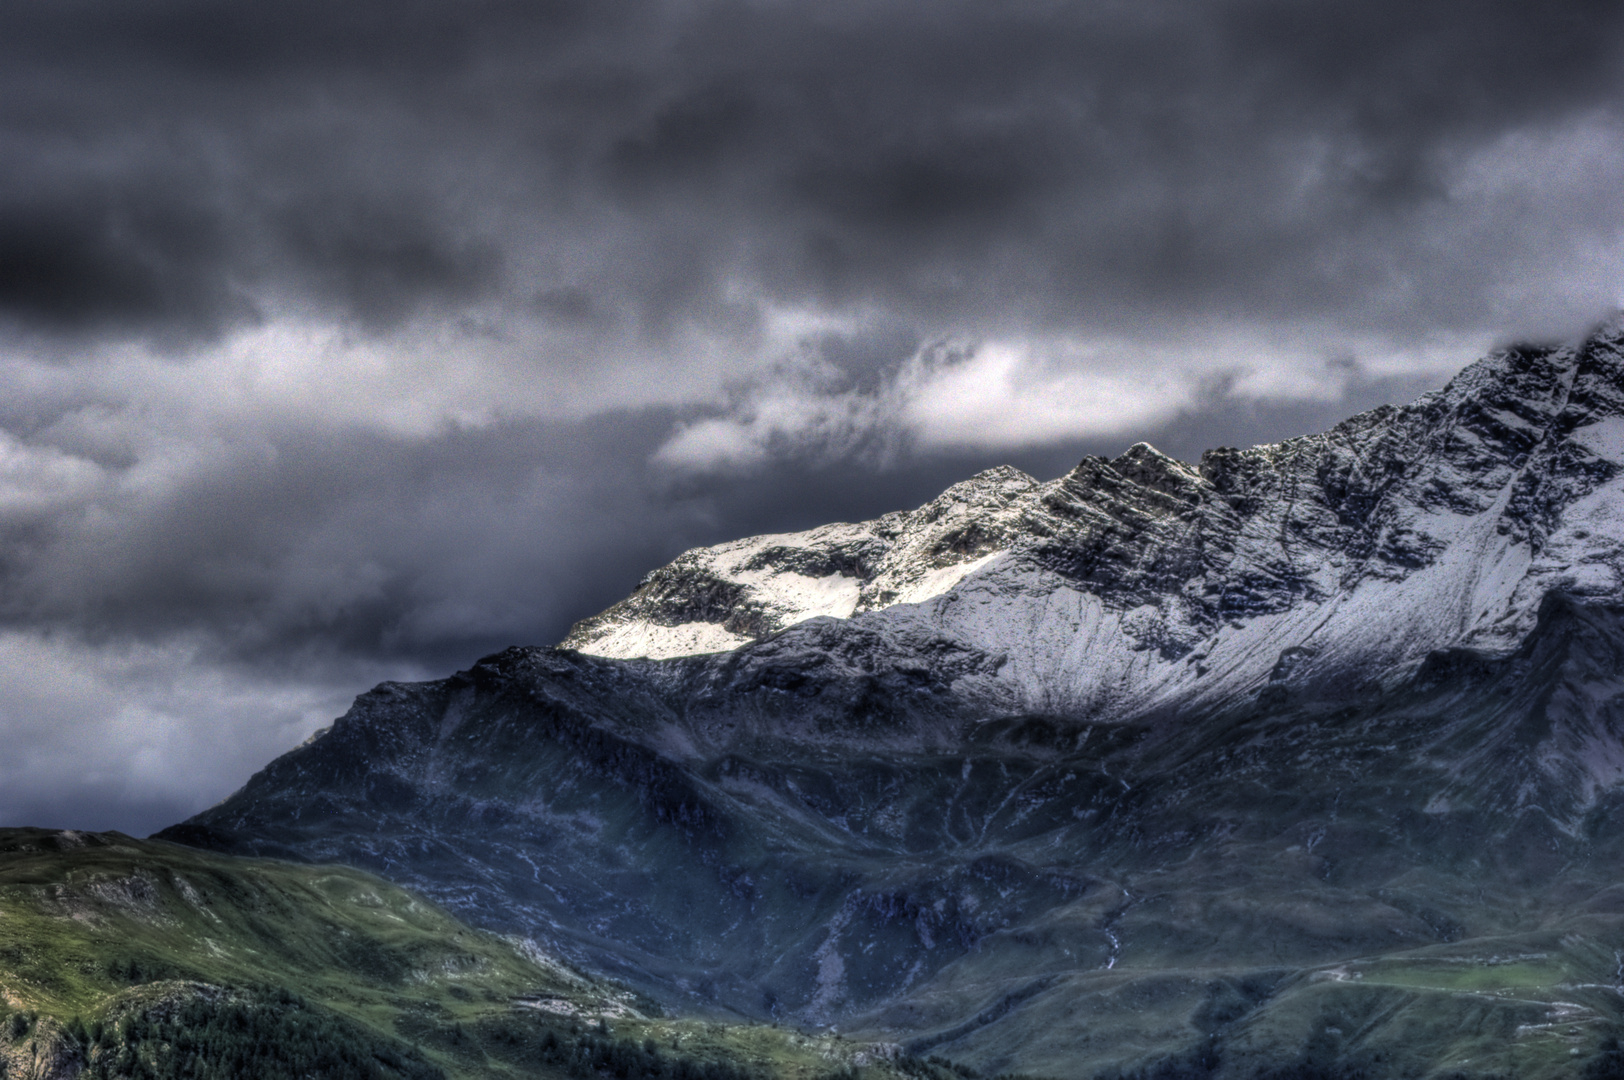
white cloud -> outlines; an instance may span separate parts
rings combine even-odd
[[[1175,373],[1148,367],[1137,371],[1116,362],[1105,347],[1081,351],[1044,353],[1038,346],[993,342],[965,349],[932,348],[915,355],[899,374],[896,389],[903,403],[896,415],[923,447],[1003,448],[1046,443],[1085,436],[1118,433],[1162,422],[1192,403],[1194,384]]]
[[[104,470],[95,463],[52,446],[26,443],[0,428],[0,524],[13,525],[41,519],[70,508],[82,505],[108,488],[109,479]]]
[[[1359,380],[1432,375],[1439,382],[1482,353],[1489,342],[1462,336],[1398,345],[1380,340],[1330,347],[1325,337],[1272,337],[1237,329],[1179,340],[1060,337],[937,342],[920,349],[868,390],[853,389],[809,347],[737,389],[726,402],[680,425],[654,455],[655,464],[688,472],[748,470],[776,458],[865,455],[880,464],[905,447],[918,454],[946,450],[1007,450],[1103,436],[1131,438],[1187,414],[1230,401],[1262,403],[1336,402]]]

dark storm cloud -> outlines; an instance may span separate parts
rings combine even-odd
[[[162,340],[215,337],[231,326],[262,319],[262,298],[291,290],[309,297],[334,299],[365,323],[392,322],[421,304],[459,301],[477,296],[494,276],[497,254],[490,245],[451,235],[432,221],[433,207],[412,206],[399,196],[376,202],[357,192],[303,193],[277,200],[247,199],[220,206],[232,193],[193,190],[200,178],[192,172],[153,161],[128,167],[145,175],[40,177],[39,189],[13,194],[0,188],[0,313],[21,326],[77,336],[144,331]]]
[[[0,309],[25,324],[219,330],[277,295],[330,304],[372,323],[400,321],[421,307],[571,295],[578,310],[619,315],[657,333],[693,311],[728,324],[721,293],[744,278],[768,300],[833,305],[880,302],[904,319],[1044,323],[1317,313],[1390,323],[1485,319],[1497,273],[1476,260],[1525,257],[1619,227],[1614,201],[1576,207],[1556,236],[1538,208],[1477,207],[1504,220],[1466,219],[1455,169],[1508,134],[1616,118],[1624,17],[1616,4],[1214,2],[1114,4],[833,3],[233,5],[194,2],[15,4],[6,11],[0,115],[9,178],[0,192]],[[1538,320],[1555,301],[1537,296],[1521,316]]]
[[[223,223],[200,216],[192,208],[155,197],[130,199],[128,194],[82,190],[70,193],[54,192],[8,203],[0,219],[0,308],[14,317],[57,330],[81,331],[139,322],[216,327],[220,321],[252,314],[247,300],[209,272],[220,264],[227,252]]]
[[[566,633],[571,616],[608,605],[647,568],[669,557],[670,543],[703,528],[706,514],[691,498],[660,501],[636,467],[671,422],[664,416],[606,418],[578,425],[501,424],[420,441],[354,431],[282,430],[215,451],[163,485],[99,496],[92,513],[62,514],[0,530],[0,615],[11,625],[72,626],[89,641],[157,640],[207,626],[222,660],[277,670],[336,653],[386,661],[393,658],[447,668],[515,642],[549,644]]]

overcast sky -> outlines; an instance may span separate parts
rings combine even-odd
[[[1433,387],[1496,342],[1570,337],[1618,308],[1624,284],[1624,4],[1511,0],[1104,0],[1100,2],[481,0],[395,1],[9,0],[0,16],[0,823],[151,831],[216,801],[381,679],[440,677],[508,643],[549,644],[686,546],[912,507],[978,469],[1009,461],[1045,478],[1144,438],[1177,455],[1292,436]]]

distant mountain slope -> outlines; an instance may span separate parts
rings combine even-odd
[[[443,682],[378,687],[320,738],[274,762],[227,802],[162,835],[219,850],[352,862],[421,889],[476,924],[535,937],[577,962],[627,980],[672,1006],[839,1027],[975,1065],[1062,1077],[1159,1076],[1572,1076],[1624,1022],[1624,551],[1624,329],[1615,323],[1577,347],[1498,353],[1412,406],[1364,414],[1324,434],[1246,451],[1213,451],[1193,470],[1141,446],[1043,485],[1008,470],[981,475],[915,513],[691,552],[570,638],[592,649],[743,642],[728,650],[663,660],[600,657],[583,650],[511,649]]]

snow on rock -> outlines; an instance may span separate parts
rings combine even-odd
[[[663,659],[689,655],[728,651],[753,640],[748,637],[732,633],[719,624],[711,622],[689,622],[667,627],[638,622],[628,622],[615,627],[596,642],[590,651],[607,656],[636,657]]]
[[[1579,428],[1571,436],[1572,441],[1597,457],[1617,465],[1624,464],[1624,417],[1610,416]]]
[[[1211,449],[1194,467],[1138,443],[1114,460],[1088,457],[1064,477],[1043,483],[1007,466],[975,475],[913,512],[695,549],[648,575],[629,598],[574,627],[563,646],[603,656],[663,658],[736,649],[778,635],[780,651],[824,634],[796,628],[819,615],[869,626],[879,619],[897,649],[929,651],[945,640],[997,659],[964,677],[991,697],[1024,709],[1122,715],[1168,706],[1393,669],[1448,645],[1507,651],[1533,626],[1541,599],[1552,590],[1605,599],[1624,599],[1624,322],[1615,321],[1575,346],[1502,350],[1467,368],[1446,387],[1403,407],[1383,406],[1317,434],[1250,449]]]
[[[953,486],[928,505],[910,513],[895,513],[861,524],[834,524],[801,533],[766,535],[693,550],[645,577],[632,597],[575,626],[561,645],[600,656],[661,658],[727,650],[818,616],[841,618],[905,603],[919,603],[952,589],[1018,533],[1010,508],[1042,485],[1017,469],[1002,466]]]

